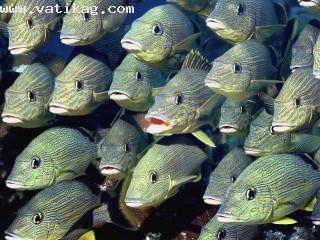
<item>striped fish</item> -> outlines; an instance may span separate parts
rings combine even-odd
[[[314,60],[313,69],[313,75],[317,78],[319,79],[320,77],[320,41],[319,28],[316,29],[318,30],[317,33],[318,33],[317,38],[313,51]]]
[[[19,210],[15,219],[5,232],[6,236],[6,240],[32,240],[36,239],[47,240],[53,240],[62,239],[75,240],[82,236],[87,230],[83,229],[82,231],[79,229],[80,225],[89,220],[87,213],[99,205],[100,197],[93,193],[91,189],[81,182],[73,181],[65,181],[56,184],[45,189],[36,194],[28,203]]]
[[[198,240],[250,240],[257,239],[258,231],[258,226],[256,225],[243,225],[228,223],[222,223],[217,221],[217,216],[214,216],[202,229],[199,237]]]
[[[312,223],[315,225],[320,225],[320,200],[319,202],[320,196],[320,191],[318,191],[316,195],[316,202],[313,209],[311,217]]]
[[[281,224],[289,224],[296,223],[295,220],[287,218],[286,216],[300,209],[310,210],[311,206],[309,204],[316,193],[320,186],[320,173],[309,164],[304,161],[301,157],[289,154],[273,154],[256,160],[246,168],[228,190],[224,201],[217,214],[219,222],[232,223],[238,223],[243,225],[272,223]]]
[[[182,135],[176,135],[164,138],[150,148],[144,156],[139,161],[133,172],[132,178],[125,198],[125,202],[128,207],[141,208],[158,205],[174,195],[178,192],[180,187],[187,183],[199,181],[201,178],[201,166],[203,162],[207,160],[206,154],[197,146],[193,142],[188,136]]]
[[[320,106],[320,97],[319,93],[320,89],[320,81],[313,76],[312,68],[301,68],[293,72],[286,81],[279,94],[275,100],[274,111],[272,126],[272,130],[275,132],[285,132],[308,128],[312,125],[317,118],[317,113]]]
[[[108,90],[112,80],[112,72],[106,65],[101,62],[83,54],[79,54],[74,58],[71,61],[65,68],[61,74],[56,77],[55,86],[51,102],[49,104],[49,111],[55,114],[70,116],[79,116],[86,115],[92,112],[102,104],[108,100]]]
[[[128,121],[119,119],[111,128],[104,138],[102,139],[98,145],[98,154],[101,159],[100,166],[100,170],[102,174],[106,176],[111,175],[119,175],[122,177],[126,176],[128,172],[134,168],[138,161],[138,156],[143,150],[149,142],[148,136],[137,126],[132,121]]]
[[[134,21],[129,32],[124,37],[121,42],[123,47],[129,52],[133,53],[138,58],[146,62],[151,63],[168,62],[169,66],[172,59],[174,62],[175,55],[184,51],[188,51],[200,34],[196,33],[196,29],[188,17],[174,5],[167,4],[152,8],[141,17]]]
[[[228,188],[230,187],[243,171],[248,165],[252,163],[252,159],[246,155],[244,151],[240,148],[235,148],[227,154],[224,157],[219,163],[210,176],[209,184],[203,197],[205,203],[212,205],[219,205],[222,203]]]
[[[69,11],[63,19],[63,24],[60,37],[62,43],[67,45],[76,46],[88,45],[98,40],[108,32],[111,32],[117,30],[126,18],[127,14],[126,12],[121,13],[119,12],[110,12],[112,11],[116,11],[116,8],[129,6],[128,5],[126,0],[74,0],[74,1]]]
[[[166,80],[165,76],[163,72],[135,58],[133,54],[129,54],[117,68],[114,72],[113,77],[113,81],[110,87],[109,92],[110,99],[114,100],[118,105],[131,111],[144,112],[148,110],[152,106],[154,102],[154,94],[158,89],[166,84]]]
[[[9,176],[6,181],[6,185],[8,188],[20,190],[31,190],[44,188],[59,182],[66,180],[71,180],[81,175],[83,175],[90,163],[97,159],[97,149],[95,144],[91,142],[89,138],[85,136],[79,131],[75,129],[58,127],[47,130],[34,139],[17,157],[13,168]]]
[[[250,127],[250,131],[245,141],[244,146],[245,153],[251,156],[265,156],[274,153],[307,153],[311,154],[316,152],[320,147],[320,137],[311,134],[303,133],[293,133],[287,132],[279,133],[275,134],[271,129],[272,121],[272,116],[265,111],[262,111],[259,115],[252,123]]]
[[[49,125],[54,119],[54,115],[49,112],[49,100],[54,88],[54,75],[46,66],[39,63],[34,63],[26,68],[20,76],[16,80],[13,85],[8,88],[5,93],[5,104],[3,112],[1,116],[2,117],[2,121],[10,125],[26,128],[35,128]]]
[[[307,0],[297,0],[300,6],[304,7],[310,11],[311,13],[319,15],[320,13],[320,0],[311,0],[313,1]]]
[[[221,108],[221,115],[219,125],[219,129],[221,133],[228,134],[239,134],[247,132],[250,126],[253,116],[259,108],[258,104],[253,100],[238,100],[230,98],[227,98],[223,104]]]
[[[292,56],[290,69],[293,71],[297,68],[304,67],[313,67],[314,63],[314,57],[313,53],[316,42],[320,32],[320,29],[315,26],[311,25],[313,24],[308,24],[303,30],[300,34],[298,38],[292,47]]]
[[[155,103],[149,110],[146,117],[150,124],[146,131],[156,135],[165,135],[189,133],[196,133],[200,127],[209,123],[213,128],[217,128],[220,109],[219,109],[225,98],[213,92],[203,84],[203,82],[211,66],[207,59],[206,59],[197,51],[192,50],[186,58],[181,69],[163,88],[155,97]]]
[[[198,1],[190,0],[167,0],[168,3],[171,3],[176,5],[185,10],[196,14],[204,17],[208,17],[214,8],[215,4],[216,4],[217,0],[196,0]]]
[[[50,31],[54,29],[57,23],[60,21],[61,17],[55,10],[55,6],[59,3],[55,0],[18,0],[15,5],[16,8],[26,9],[24,10],[26,11],[13,13],[8,24],[9,40],[9,46],[8,48],[11,54],[21,54],[29,52],[34,50],[40,47],[48,41],[50,35]],[[50,13],[44,10],[51,9]]]
[[[275,67],[272,64],[272,58],[268,48],[254,40],[248,40],[235,46],[220,57],[214,60],[212,68],[205,80],[206,85],[217,93],[224,95],[231,98],[243,100],[243,99],[247,99],[257,94],[273,83],[278,83],[279,81],[268,80],[273,79],[276,71]]]
[[[207,26],[214,31],[214,32],[225,40],[233,44],[238,44],[251,38],[256,39],[259,30],[263,29],[263,27],[270,27],[279,25],[275,7],[272,0],[218,0],[213,11],[207,19]],[[275,30],[277,30],[276,26]]]

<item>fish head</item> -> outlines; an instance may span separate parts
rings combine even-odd
[[[71,230],[72,226],[82,219],[86,212],[98,206],[98,200],[96,195],[94,195],[88,187],[81,183],[76,181],[67,181],[58,183],[39,192],[17,212],[16,218],[5,232],[7,240],[17,240],[56,239],[61,239]]]
[[[61,74],[57,76],[51,102],[49,104],[49,108],[50,112],[58,115],[73,116],[79,116],[86,115],[94,111],[95,109],[108,100],[108,93],[107,91],[111,82],[112,74],[108,67],[96,60],[81,54],[73,59],[67,66]]]
[[[247,156],[241,148],[235,148],[225,156],[219,163],[215,170],[211,173],[210,178],[209,184],[205,193],[203,197],[205,203],[213,205],[219,205],[223,203],[226,194],[228,189],[236,180],[247,166],[252,162],[251,158]]]
[[[129,32],[125,35],[121,41],[122,47],[140,59],[146,62],[156,63],[165,60],[172,54],[174,46],[180,43],[194,33],[194,28],[188,18],[177,8],[173,5],[166,4],[153,8],[139,18],[134,21]]]
[[[312,73],[312,68],[300,68],[293,72],[289,77],[283,86],[279,94],[275,100],[272,126],[273,132],[291,132],[300,129],[308,128],[315,120],[317,116],[320,103],[320,98],[318,94],[320,90],[320,85]]]
[[[49,112],[48,103],[54,88],[54,77],[48,68],[40,64],[32,64],[17,78],[13,85],[8,88],[5,93],[5,104],[3,112],[1,116],[2,117],[2,121],[10,125],[28,128],[34,128],[48,125],[54,118],[54,115]]]
[[[291,145],[291,134],[287,132],[281,133],[274,132],[272,128],[272,115],[268,114],[265,110],[259,114],[259,115],[251,124],[249,133],[245,141],[244,146],[245,153],[251,156],[262,156],[267,155],[273,153],[283,153],[290,149]]]
[[[42,46],[46,42],[48,41],[49,37],[50,28],[57,23],[58,17],[56,13],[45,13],[44,10],[51,5],[50,1],[41,0],[37,2],[32,2],[26,6],[22,6],[19,1],[16,5],[16,7],[26,8],[26,11],[22,13],[20,12],[13,13],[11,18],[8,24],[9,42],[9,46],[8,48],[11,54],[15,55],[24,54],[34,50]],[[42,13],[38,12],[40,7],[43,11]]]
[[[247,102],[248,101],[239,101],[228,98],[224,103],[221,108],[221,114],[219,126],[220,132],[227,134],[233,134],[240,133],[245,131],[249,128],[252,118],[252,110]]]
[[[224,223],[254,224],[261,223],[265,221],[272,213],[275,206],[274,194],[270,189],[267,184],[260,180],[257,175],[251,175],[256,173],[249,174],[244,171],[240,176],[231,186],[227,191],[224,201],[219,210],[217,214],[218,216],[218,221]]]

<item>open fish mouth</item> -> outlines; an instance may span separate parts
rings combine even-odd
[[[272,130],[272,131],[280,133],[288,132],[294,129],[294,127],[292,126],[287,125],[289,124],[284,124],[278,123],[280,124],[276,123],[273,123],[271,128]]]
[[[206,204],[213,205],[221,205],[222,203],[222,201],[221,200],[208,195],[204,195],[203,198],[203,199]]]
[[[8,240],[32,240],[27,238],[22,237],[17,234],[7,231],[5,231],[5,239]]]
[[[173,124],[171,123],[163,117],[158,115],[146,115],[146,119],[149,123],[149,125],[146,131],[151,134],[157,134],[165,132],[170,130],[173,128]]]
[[[144,202],[143,201],[139,199],[129,198],[125,198],[125,203],[128,207],[137,208],[142,207],[144,206]]]
[[[8,50],[9,50],[12,55],[18,55],[26,53],[30,51],[31,49],[30,47],[22,46],[16,45],[18,46],[9,46]]]
[[[109,175],[115,175],[120,174],[122,173],[121,168],[120,166],[114,165],[103,165],[105,166],[100,166],[100,170],[101,174],[106,176]]]
[[[211,18],[209,18],[206,20],[206,24],[209,28],[215,30],[213,31],[218,31],[226,29],[225,23],[224,25],[221,21]]]
[[[49,106],[49,111],[54,114],[61,115],[65,115],[69,114],[70,110],[68,110],[68,109],[64,104],[56,103],[50,103]]]
[[[136,41],[128,39],[122,39],[121,43],[123,48],[130,51],[142,51],[143,49],[142,45]]]
[[[23,122],[23,121],[19,115],[13,114],[9,114],[3,113],[1,117],[2,117],[2,121],[5,123],[10,124],[22,124]]]
[[[316,2],[308,0],[298,0],[299,5],[305,7],[319,7],[319,6]]]
[[[108,94],[111,100],[112,99],[114,101],[120,101],[131,100],[130,96],[126,93],[122,91],[118,91],[114,90],[116,91],[109,91]]]
[[[19,182],[12,180],[6,180],[5,184],[6,184],[7,187],[11,189],[22,190],[27,188],[31,186],[28,186]]]
[[[218,216],[217,220],[220,222],[225,223],[234,223],[247,221],[245,220],[247,219],[243,219],[237,218],[230,214],[219,214],[218,212],[217,216]]]
[[[82,41],[82,40],[79,39],[73,36],[67,36],[61,35],[60,38],[61,42],[66,45],[70,45],[71,46],[78,43]]]
[[[221,125],[223,126],[219,126],[219,129],[221,133],[231,134],[232,133],[236,133],[240,132],[239,130],[234,127],[233,127],[230,125]]]

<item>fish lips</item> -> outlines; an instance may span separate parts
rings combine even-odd
[[[23,237],[22,237],[19,235],[15,233],[9,231],[5,231],[5,236],[6,234],[5,239],[8,240],[32,240],[34,239],[30,239]]]
[[[171,122],[163,116],[158,114],[147,114],[145,117],[145,118],[149,123],[149,125],[146,131],[151,134],[158,134],[165,133],[169,131],[173,128],[175,124]]]
[[[153,204],[148,204],[143,201],[144,200],[133,198],[128,198],[126,197],[124,201],[126,205],[127,206],[131,208],[146,208],[151,206]]]
[[[131,52],[142,51],[143,51],[143,49],[142,45],[138,42],[134,40],[126,38],[123,38],[121,41],[122,47],[127,50]]]
[[[80,43],[84,41],[80,39],[79,39],[76,37],[72,35],[60,35],[60,39],[63,44],[71,46],[76,46]]]
[[[110,90],[108,93],[109,96],[111,100],[116,101],[125,101],[132,100],[132,97],[127,93],[123,91],[119,90]]]
[[[319,7],[319,3],[318,5],[315,1],[309,0],[298,0],[299,5],[307,8],[312,7]]]
[[[8,188],[18,190],[22,190],[31,189],[29,188],[33,186],[31,185],[27,185],[17,181],[7,179],[5,183]]]
[[[66,105],[59,103],[51,102],[49,105],[49,111],[54,114],[65,116],[66,115],[70,115],[71,111],[68,109]]]
[[[21,45],[16,45],[14,46],[9,46],[8,49],[12,55],[18,55],[25,54],[31,51],[32,49],[32,47],[25,46]]]
[[[259,156],[259,155],[264,153],[264,152],[256,148],[244,146],[244,150],[247,155],[254,156]]]
[[[7,113],[3,113],[1,116],[3,122],[4,122],[8,124],[16,125],[23,124],[24,121],[23,120],[18,114]]]
[[[119,164],[107,164],[105,165],[100,165],[100,171],[102,175],[106,176],[113,175],[111,176],[122,174],[123,172],[122,166]]]
[[[220,125],[219,128],[220,132],[222,133],[229,134],[233,134],[238,133],[241,131],[239,130],[235,127],[230,125]]]
[[[206,21],[206,25],[211,29],[214,31],[220,31],[226,29],[226,28],[225,24],[224,24],[220,21],[216,19],[212,18],[208,18]]]
[[[297,128],[294,126],[290,126],[289,124],[285,123],[281,123],[273,122],[271,128],[273,132],[280,133],[290,132],[294,130],[295,129]]]
[[[225,223],[235,223],[244,222],[249,219],[247,218],[237,218],[231,214],[227,214],[221,213],[218,212],[217,214],[218,218],[216,219],[220,222]]]
[[[222,204],[222,200],[209,195],[206,195],[206,193],[203,197],[203,199],[206,204],[213,205],[220,205]]]

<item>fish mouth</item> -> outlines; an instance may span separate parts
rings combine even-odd
[[[141,200],[132,198],[125,198],[125,203],[128,207],[137,208],[142,207],[144,204],[145,203]]]
[[[22,124],[23,122],[23,121],[19,115],[15,114],[7,114],[5,113],[1,115],[2,119],[3,122],[9,124]]]
[[[122,39],[121,42],[123,48],[129,51],[142,51],[143,49],[142,45],[136,41],[128,39]]]
[[[211,29],[215,31],[218,31],[226,29],[225,23],[224,25],[221,21],[220,21],[216,19],[210,18],[209,17],[206,21],[206,25]]]
[[[31,48],[30,47],[20,46],[16,45],[18,46],[13,46],[8,48],[8,49],[12,55],[18,55],[23,54],[29,52]]]
[[[222,84],[216,81],[208,80],[206,80],[205,83],[206,86],[210,88],[222,88]]]
[[[313,218],[311,219],[313,224],[316,225],[320,225],[320,219],[319,218],[315,219],[317,218]]]
[[[306,0],[298,0],[299,5],[303,7],[308,7],[306,8],[311,7],[319,7],[314,1]]]
[[[6,234],[5,239],[8,240],[29,240],[25,238],[20,236],[17,234],[7,231],[5,231],[5,236]]]
[[[61,115],[68,115],[70,112],[64,104],[54,103],[50,103],[49,106],[49,111],[54,114]]]
[[[237,218],[230,214],[219,214],[218,212],[217,217],[218,215],[217,219],[219,222],[226,223],[234,223],[243,222],[247,219],[243,219]]]
[[[18,190],[22,190],[28,188],[28,186],[26,185],[13,180],[6,180],[5,185],[6,183],[7,188]]]
[[[222,133],[229,134],[241,132],[239,130],[234,127],[233,127],[230,125],[223,125],[219,127],[220,132]]]
[[[162,116],[156,115],[146,115],[145,118],[149,123],[149,125],[146,131],[151,134],[156,134],[163,133],[163,132],[171,130],[173,128],[173,124],[171,123]]]
[[[293,126],[289,126],[288,124],[273,123],[271,128],[273,128],[271,129],[275,132],[281,133],[288,132],[294,129],[294,127]]]
[[[114,101],[120,101],[131,100],[131,99],[128,94],[122,91],[109,91],[108,94],[111,100],[112,99]]]
[[[80,42],[81,42],[81,40],[75,37],[70,36],[66,36],[62,35],[61,34],[60,39],[63,44],[72,46]]]
[[[262,153],[262,151],[259,151],[261,150],[255,148],[247,147],[244,146],[244,150],[247,155],[257,155]]]
[[[222,203],[223,202],[219,199],[213,197],[211,196],[205,195],[204,194],[203,199],[206,204],[213,205],[221,205]]]
[[[103,165],[105,166],[101,166],[100,169],[101,174],[106,176],[109,175],[117,175],[121,173],[121,168],[120,166],[112,165]]]

